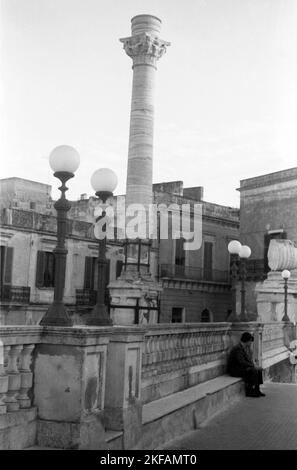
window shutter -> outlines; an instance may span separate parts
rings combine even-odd
[[[207,280],[212,280],[212,265],[213,263],[212,258],[213,252],[213,244],[210,242],[205,242],[204,245],[204,279]]]
[[[1,246],[0,249],[0,260],[1,270],[0,274],[1,276],[1,286],[3,285],[4,277],[4,272],[5,258],[5,254],[6,248],[5,246]]]
[[[5,264],[3,284],[8,284],[10,285],[12,281],[12,275],[13,255],[13,247],[8,247],[6,248],[5,259]]]
[[[176,239],[176,246],[175,263],[176,265],[183,266],[185,265],[185,252],[183,247],[184,243],[185,240],[182,238],[180,239]]]
[[[37,254],[37,258],[36,277],[36,287],[43,287],[44,285],[44,281],[45,261],[45,256],[46,256],[45,252],[41,251],[38,251]]]
[[[85,265],[84,284],[84,289],[91,289],[92,287],[91,283],[92,281],[92,267],[93,261],[92,257],[87,256],[86,258],[85,256]]]
[[[44,286],[47,287],[54,287],[55,271],[55,257],[54,253],[50,252],[45,252],[44,273]]]

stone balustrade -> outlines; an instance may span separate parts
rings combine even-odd
[[[269,323],[263,323],[262,351],[264,354],[268,351],[271,351],[285,346],[289,346],[289,342],[290,342],[287,338],[287,334],[294,325],[288,325],[283,322],[269,322]]]
[[[262,337],[262,345],[261,364],[264,370],[264,379],[269,381],[272,380],[290,382],[296,382],[296,377],[295,370],[289,362],[288,359],[290,355],[289,347],[291,342],[296,339],[296,327],[293,323],[281,322],[272,322],[263,324]]]
[[[22,286],[17,286],[5,285],[1,290],[0,296],[0,300],[6,302],[16,303],[21,304],[29,304],[30,300],[30,287]]]
[[[166,325],[149,325],[146,329],[142,362],[142,402],[145,403],[176,392],[224,373],[226,362],[226,357],[230,343],[229,333],[230,323],[213,323],[208,325],[201,323],[179,325],[174,324]]]
[[[22,327],[0,326],[0,414],[4,414],[8,412],[12,412],[31,407],[31,395],[30,391],[32,387],[33,374],[31,368],[31,364],[32,354],[36,345],[40,340],[41,327]]]
[[[257,322],[237,323],[211,323],[136,325],[125,327],[86,327],[0,326],[0,449],[24,448],[36,444],[45,447],[84,449],[106,449],[106,435],[111,432],[121,436],[124,448],[128,449],[136,445],[144,429],[143,410],[149,406],[161,407],[163,400],[169,399],[171,406],[175,398],[169,396],[185,394],[189,398],[188,389],[202,386],[207,388],[209,383],[221,377],[226,372],[226,360],[230,348],[239,341],[241,334],[249,330],[254,336],[254,359],[264,370],[265,380],[272,380],[283,372],[285,378],[293,376],[292,368],[288,360],[290,342],[296,339],[296,327],[293,323],[273,322],[265,324]]]

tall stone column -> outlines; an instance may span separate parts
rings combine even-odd
[[[133,204],[141,204],[143,212],[137,215],[138,221],[143,220],[141,215],[145,216],[146,222],[139,227],[143,232],[137,236],[143,239],[150,239],[149,224],[149,214],[148,209],[152,201],[153,142],[154,120],[154,98],[156,67],[156,63],[165,52],[169,43],[159,38],[161,22],[157,17],[149,15],[139,15],[132,18],[132,36],[120,39],[128,56],[132,58],[133,80],[131,111],[126,194],[126,209]],[[137,256],[133,244],[128,244],[128,261],[132,261],[117,280],[110,283],[109,288],[111,299],[111,316],[114,324],[128,325],[135,323],[157,323],[158,313],[157,309],[158,301],[158,295],[162,287],[147,270],[147,267],[143,266],[138,269],[135,263]]]
[[[147,211],[148,205],[152,203],[152,187],[153,153],[154,109],[154,97],[156,68],[156,63],[165,52],[167,46],[171,44],[163,40],[158,37],[161,29],[161,20],[154,16],[148,15],[140,15],[133,17],[131,21],[132,37],[119,39],[124,45],[124,49],[128,56],[132,58],[133,79],[130,124],[129,146],[127,176],[126,197],[126,206],[137,203],[143,205]],[[150,233],[146,232],[148,238]]]

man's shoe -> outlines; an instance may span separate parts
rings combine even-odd
[[[265,394],[260,391],[257,392],[259,397],[264,397],[267,395]]]
[[[246,397],[258,397],[260,396],[259,393],[255,392],[256,391],[252,391],[250,392],[246,392]]]

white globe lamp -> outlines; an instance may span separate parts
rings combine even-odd
[[[228,250],[230,254],[236,254],[238,255],[242,246],[240,242],[236,240],[233,240],[229,242],[228,246]]]
[[[49,159],[49,163],[52,169],[55,173],[60,172],[65,172],[69,173],[74,174],[78,168],[80,163],[80,158],[79,154],[76,149],[70,146],[66,145],[61,145],[54,148],[50,154]]]
[[[240,250],[239,253],[240,258],[244,258],[245,259],[249,258],[251,254],[251,250],[249,246],[245,245],[242,245]]]

